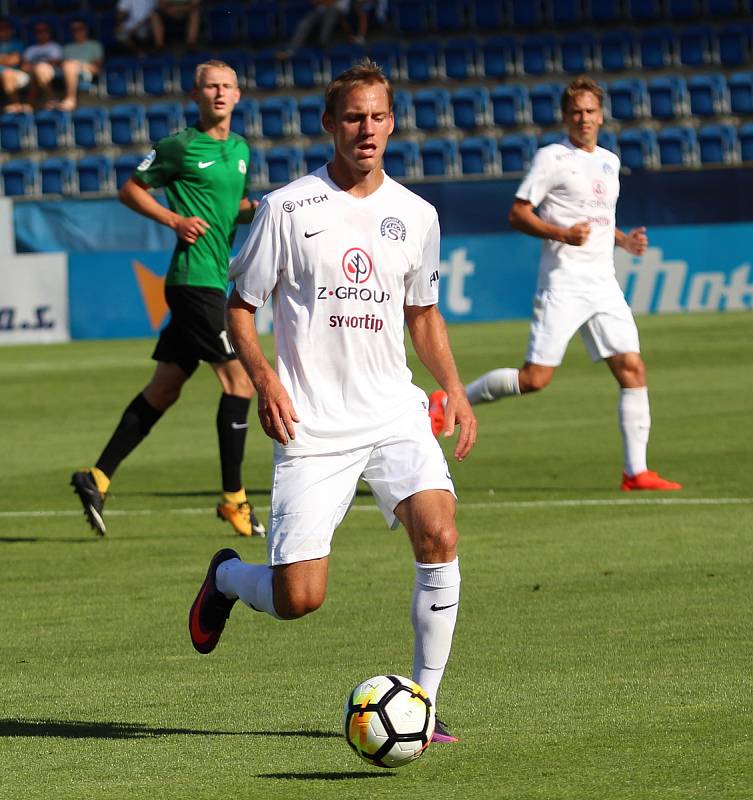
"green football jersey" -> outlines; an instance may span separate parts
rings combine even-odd
[[[183,217],[197,216],[208,222],[209,228],[193,245],[178,239],[166,279],[167,284],[211,287],[226,290],[229,258],[241,199],[246,195],[249,146],[242,137],[232,132],[227,140],[216,140],[194,126],[159,141],[134,172],[133,178],[153,188],[164,187],[170,209]]]

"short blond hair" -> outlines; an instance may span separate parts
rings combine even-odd
[[[348,91],[355,87],[379,84],[383,85],[387,94],[390,113],[393,107],[393,87],[378,64],[368,59],[364,60],[345,71],[330,82],[325,91],[325,113],[334,117],[340,98]]]
[[[226,70],[233,74],[237,86],[238,80],[236,72],[230,65],[223,61],[215,59],[212,59],[197,65],[194,71],[193,85],[194,89],[200,86],[203,75],[207,70],[212,68]]]
[[[564,115],[567,113],[568,107],[571,99],[582,93],[588,92],[594,95],[598,99],[599,106],[603,108],[603,104],[604,92],[601,86],[593,79],[585,75],[581,75],[573,79],[565,88],[561,97],[561,109]]]

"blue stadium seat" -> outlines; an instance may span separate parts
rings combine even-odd
[[[74,168],[74,163],[70,158],[62,157],[56,157],[44,160],[39,163],[39,171],[41,186],[41,193],[45,195],[56,194],[70,194],[73,188]]]
[[[621,162],[623,166],[633,170],[638,170],[655,167],[658,163],[658,146],[656,132],[651,129],[643,128],[634,128],[621,131],[618,135]]]
[[[147,137],[149,141],[155,143],[181,129],[184,124],[189,127],[188,118],[184,116],[184,112],[180,103],[176,101],[164,101],[150,105],[146,111]],[[198,119],[198,110],[195,117]]]
[[[292,77],[293,85],[298,88],[310,88],[321,85],[325,79],[323,51],[313,47],[302,47],[292,54],[289,61]]]
[[[562,118],[560,104],[560,99],[565,86],[559,83],[541,84],[532,87],[529,92],[532,119],[534,123],[542,125],[550,125],[560,122]]]
[[[257,89],[273,90],[292,84],[292,77],[288,63],[276,58],[275,50],[269,49],[256,52],[253,59],[254,82]]]
[[[662,17],[663,12],[661,0],[626,0],[626,9],[628,17],[632,20],[639,23],[647,23],[654,22]]]
[[[304,157],[306,172],[312,172],[327,163],[333,158],[334,152],[334,145],[330,142],[324,143],[317,143],[309,145],[304,151]]]
[[[113,144],[120,146],[128,146],[145,141],[146,129],[146,115],[144,105],[133,103],[119,104],[109,109],[109,118],[110,140]]]
[[[555,130],[546,132],[539,135],[537,139],[537,143],[539,148],[555,143],[561,142],[567,137],[562,130]]]
[[[215,56],[207,52],[186,52],[177,60],[177,65],[179,90],[184,93],[189,93],[193,87],[194,81],[195,70],[198,65],[211,59]]]
[[[606,30],[598,39],[601,56],[602,68],[606,71],[621,71],[633,67],[636,62],[636,43],[635,34],[631,31],[626,29]]]
[[[107,113],[103,107],[80,107],[72,111],[73,139],[76,146],[88,148],[102,145],[106,141],[109,127]]]
[[[277,3],[278,22],[277,20],[278,34],[285,39],[290,39],[299,21],[310,10],[311,0],[290,0],[285,3]]]
[[[444,44],[443,53],[445,74],[450,80],[464,80],[482,75],[481,52],[477,38],[452,37]]]
[[[72,141],[71,112],[56,109],[38,111],[34,118],[37,146],[41,149],[56,149],[70,145]]]
[[[499,140],[498,147],[501,159],[501,166],[503,173],[525,171],[529,167],[537,148],[538,143],[535,136],[528,134],[508,134]],[[562,133],[556,134],[558,140],[562,138]]]
[[[170,55],[154,55],[146,58],[140,64],[142,87],[145,94],[153,96],[162,96],[170,94],[177,89],[176,70],[175,60]]]
[[[103,193],[112,191],[114,180],[112,159],[104,155],[89,155],[78,160],[75,167],[78,184],[78,193]]]
[[[368,57],[381,66],[384,73],[387,78],[392,81],[401,80],[405,74],[405,69],[403,48],[400,41],[392,40],[384,40],[367,44]]]
[[[660,162],[662,166],[692,166],[698,163],[698,145],[695,130],[689,126],[674,126],[661,129],[657,135]]]
[[[688,80],[688,89],[690,100],[690,110],[692,114],[699,116],[705,116],[709,117],[728,112],[730,108],[727,82],[724,75],[720,73],[713,74],[700,74],[692,75]]]
[[[408,43],[404,50],[406,69],[408,80],[415,82],[425,82],[439,79],[444,76],[444,66],[442,48],[438,41],[431,40],[419,40]]]
[[[115,179],[115,188],[120,189],[123,185],[131,176],[136,169],[143,160],[143,155],[129,153],[118,156],[114,159],[113,164]]]
[[[497,0],[475,0],[473,4],[472,13],[472,23],[474,27],[481,31],[486,31],[498,29],[502,29],[508,22],[507,12],[508,10],[506,4]]]
[[[702,164],[733,164],[738,162],[740,158],[737,130],[732,124],[712,124],[704,126],[698,130],[697,135],[700,154],[700,160]]]
[[[602,128],[599,132],[597,142],[599,146],[612,152],[619,154],[619,146],[616,132]]]
[[[460,141],[459,150],[461,170],[462,175],[476,175],[480,174],[489,175],[499,174],[501,167],[501,161],[496,139],[489,136],[469,136]]]
[[[675,60],[675,51],[676,41],[674,33],[669,27],[656,26],[643,30],[639,36],[640,65],[645,69],[662,69],[671,66]]]
[[[745,162],[753,162],[753,123],[749,122],[741,125],[738,129],[738,139],[739,143],[741,160]]]
[[[453,34],[468,28],[470,23],[470,7],[469,0],[434,0],[434,27],[440,32],[446,34]]]
[[[753,114],[753,72],[738,72],[729,76],[727,81],[730,99],[730,109],[733,113],[742,115]]]
[[[622,0],[590,0],[588,18],[599,25],[606,24],[616,23],[622,20],[623,15],[622,8]]]
[[[494,87],[491,92],[492,114],[493,124],[501,126],[515,126],[530,120],[530,104],[528,90],[524,84],[508,84]]]
[[[584,11],[582,2],[579,0],[546,0],[544,5],[545,9],[545,14],[547,21],[556,27],[565,26],[576,26],[583,22]]]
[[[450,96],[448,90],[441,88],[419,90],[413,94],[413,102],[416,127],[423,130],[435,130],[448,127],[450,119]]]
[[[620,121],[641,119],[647,115],[648,109],[648,95],[646,82],[641,78],[624,78],[613,81],[608,87],[608,93],[610,101],[611,113],[612,118]]]
[[[130,97],[135,94],[142,94],[140,63],[138,59],[131,57],[118,57],[116,58],[108,58],[105,62],[103,69],[104,75],[104,83],[106,94],[111,97]]]
[[[269,184],[286,183],[299,177],[305,173],[305,165],[302,147],[288,145],[281,145],[269,149],[266,153],[266,160]]]
[[[493,36],[485,40],[482,46],[482,59],[484,75],[490,79],[504,79],[519,73],[519,62],[517,46],[515,40],[508,36]]]
[[[316,94],[304,96],[300,97],[298,101],[298,110],[300,125],[300,131],[305,136],[319,136],[323,134],[323,130],[321,120],[325,107],[324,99],[320,92]]]
[[[247,22],[246,17],[246,10],[243,3],[239,2],[215,4],[206,9],[204,16],[205,28],[209,41],[214,45],[222,46],[234,43],[242,39]]]
[[[254,98],[248,97],[244,97],[239,100],[234,109],[231,119],[231,130],[244,138],[250,138],[258,136],[261,132],[261,123],[259,105],[258,101]]]
[[[222,60],[224,61],[235,70],[237,77],[239,86],[242,90],[248,88],[253,82],[253,55],[251,51],[246,49],[235,49],[222,52]]]
[[[713,34],[711,27],[707,25],[694,25],[681,28],[678,35],[679,41],[679,60],[682,65],[696,67],[711,63],[716,57]]]
[[[38,167],[36,163],[27,159],[16,159],[7,161],[2,164],[1,171],[3,187],[3,193],[7,196],[23,196],[34,195],[38,193],[39,181]]]
[[[300,130],[296,100],[286,95],[264,99],[260,104],[262,135],[271,138],[281,138],[289,136]]]
[[[109,10],[104,11],[98,15],[98,22],[96,30],[97,38],[103,46],[106,52],[121,46],[116,35],[118,20],[117,12],[111,5]]]
[[[653,78],[648,83],[648,88],[651,116],[658,119],[669,119],[686,115],[689,111],[689,104],[686,81],[681,75],[671,75]]]
[[[393,178],[412,178],[421,176],[421,162],[419,145],[414,141],[408,140],[390,139],[385,152],[384,161],[385,172]]]
[[[274,0],[270,0],[266,2],[254,2],[246,17],[246,24],[244,28],[244,40],[255,46],[260,45],[265,45],[281,37],[278,24],[278,12],[279,4]]]
[[[421,146],[422,169],[425,176],[455,176],[459,174],[459,150],[457,142],[451,139],[431,139],[424,142]]]
[[[430,13],[430,4],[425,0],[396,0],[392,4],[393,8],[392,12],[394,24],[400,33],[409,36],[428,32],[431,24]]]
[[[250,184],[256,186],[267,184],[268,180],[267,170],[265,154],[263,150],[257,147],[251,146],[249,154],[249,166],[247,178]]]
[[[703,12],[700,0],[667,0],[667,16],[672,20],[694,20],[701,17]]]
[[[703,12],[709,17],[715,19],[729,17],[734,17],[740,14],[742,10],[740,0],[704,0],[703,5]]]
[[[193,127],[198,123],[199,119],[198,106],[194,101],[190,101],[182,107],[183,126],[188,127]]]
[[[561,39],[559,47],[559,58],[562,69],[566,72],[574,74],[582,74],[592,71],[596,64],[596,49],[594,36],[589,32],[576,31],[566,35]]]
[[[557,50],[554,36],[546,34],[530,35],[524,38],[521,47],[523,72],[528,75],[544,75],[560,69],[557,57]]]
[[[750,63],[753,50],[753,26],[748,22],[732,22],[721,27],[717,33],[719,60],[724,67],[740,67]]]
[[[527,0],[508,0],[510,8],[510,20],[513,27],[517,29],[526,28],[534,28],[541,27],[545,22],[543,11],[541,4]]]
[[[410,91],[403,89],[395,89],[393,99],[393,112],[395,123],[394,133],[402,133],[408,131],[412,131],[416,129],[414,108],[412,95]]]
[[[491,120],[491,107],[489,90],[482,86],[457,89],[451,96],[451,102],[454,126],[459,129],[469,130],[489,124]]]
[[[352,66],[360,62],[366,55],[366,48],[362,45],[350,43],[341,43],[328,48],[325,53],[325,59],[328,66],[329,74],[334,78]]]

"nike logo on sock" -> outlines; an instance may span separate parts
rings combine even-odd
[[[456,602],[448,605],[439,606],[435,604],[430,605],[430,610],[435,611],[439,611],[448,609],[459,604],[457,600]]]
[[[243,423],[231,422],[231,428],[235,430],[237,430],[244,429],[248,427],[248,423]]]

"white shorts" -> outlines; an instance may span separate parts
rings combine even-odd
[[[329,555],[334,531],[346,515],[354,499],[359,477],[368,484],[379,508],[391,529],[399,526],[393,510],[401,501],[421,491],[432,490],[447,490],[455,496],[454,487],[442,449],[431,431],[430,419],[424,410],[399,421],[394,434],[374,444],[346,451],[324,454],[300,455],[286,455],[275,449],[269,531],[267,539],[268,563],[273,566],[320,558]]]
[[[557,367],[561,364],[570,339],[579,330],[588,353],[593,361],[598,361],[615,355],[640,351],[638,330],[631,310],[616,280],[613,286],[589,295],[552,290],[540,290],[535,297],[526,361],[537,365]]]

